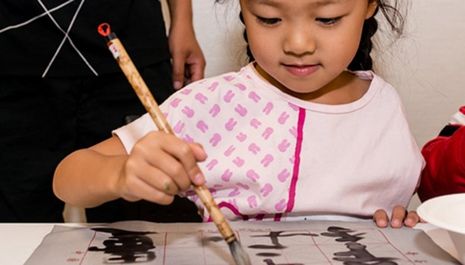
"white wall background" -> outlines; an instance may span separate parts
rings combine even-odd
[[[407,25],[404,37],[396,42],[383,56],[387,60],[381,60],[381,74],[397,88],[404,102],[413,133],[421,146],[438,132],[449,119],[450,115],[456,112],[458,107],[465,104],[465,18],[462,13],[465,9],[465,0],[415,0],[410,2],[407,19]]]
[[[378,51],[375,55],[377,62],[376,69],[378,73],[397,88],[403,100],[411,127],[419,145],[422,146],[429,139],[434,137],[460,105],[465,105],[465,19],[462,14],[465,9],[465,0],[398,0],[407,6],[406,26],[404,36],[394,42],[384,40],[382,33],[378,37]],[[226,0],[224,4],[215,4],[213,0],[192,0],[194,12],[194,22],[197,35],[207,60],[206,76],[211,76],[228,71],[237,70],[244,62],[244,45],[242,39],[242,27],[238,18],[238,0]],[[412,204],[412,208],[417,206],[419,202],[415,199]]]
[[[220,74],[225,72],[238,70],[242,65],[246,64],[245,43],[243,39],[243,27],[239,19],[239,0],[223,0],[225,3],[215,3],[215,0],[192,0],[193,4],[194,20],[194,25],[198,39],[203,50],[207,61],[206,76],[210,76]]]

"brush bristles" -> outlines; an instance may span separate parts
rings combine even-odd
[[[241,245],[239,241],[235,240],[233,241],[228,243],[230,250],[236,265],[251,265],[251,263],[250,259],[248,255],[244,250]]]

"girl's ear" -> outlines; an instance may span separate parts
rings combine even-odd
[[[369,0],[368,2],[368,6],[367,13],[365,19],[368,19],[372,17],[376,13],[378,6],[378,0]]]

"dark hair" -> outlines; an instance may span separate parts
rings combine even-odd
[[[373,70],[373,61],[370,54],[372,50],[373,46],[372,38],[378,29],[378,22],[374,16],[380,11],[381,11],[387,22],[389,26],[393,32],[400,36],[402,33],[404,22],[403,18],[398,8],[398,1],[390,1],[394,4],[390,4],[385,0],[377,0],[378,6],[373,16],[365,21],[363,27],[362,34],[360,42],[359,47],[355,56],[351,63],[349,64],[348,69],[352,71],[363,70]]]
[[[361,39],[356,55],[347,68],[352,71],[363,70],[373,70],[373,61],[370,55],[373,47],[372,37],[378,30],[378,22],[374,16],[380,11],[381,11],[392,31],[399,36],[402,34],[404,23],[403,17],[398,8],[398,1],[394,0],[390,1],[386,0],[376,0],[378,4],[375,14],[364,22]],[[249,57],[249,61],[253,61],[254,58],[249,46],[247,44],[247,56]],[[246,28],[243,33],[244,40],[248,43]],[[244,23],[242,12],[239,15],[242,23]],[[387,2],[394,2],[391,4]],[[222,0],[216,0],[220,2]]]

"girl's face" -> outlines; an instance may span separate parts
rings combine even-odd
[[[343,78],[343,73],[354,57],[358,48],[363,26],[365,20],[373,15],[376,9],[376,1],[366,0],[240,0],[250,48],[257,64],[257,71],[271,83],[287,93],[292,94],[300,98],[309,100],[317,98],[326,90],[330,91],[340,84]]]

